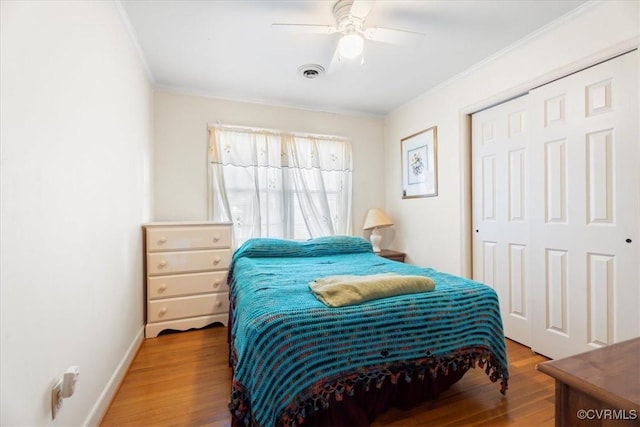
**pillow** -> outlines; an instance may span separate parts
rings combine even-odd
[[[254,258],[267,257],[303,257],[333,255],[339,254],[372,252],[372,247],[370,242],[361,237],[339,235],[337,236],[325,236],[303,241],[269,238],[258,238],[250,239],[245,242],[238,248],[234,254],[234,259],[241,257],[250,257]]]

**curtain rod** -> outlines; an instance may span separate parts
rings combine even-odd
[[[213,124],[209,123],[208,128],[209,130],[216,129],[230,131],[234,131],[250,133],[261,133],[273,135],[286,135],[298,137],[315,138],[320,138],[346,142],[350,142],[351,138],[335,135],[317,134],[288,131],[284,131],[266,128],[261,128],[246,126],[221,124],[217,122]]]

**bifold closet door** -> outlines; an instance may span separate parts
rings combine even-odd
[[[640,140],[638,98],[638,52],[634,51],[532,90],[529,94],[474,114],[472,120],[473,278],[495,288],[499,296],[506,336],[531,347],[535,351],[552,358],[565,357],[640,335]]]
[[[527,154],[529,139],[528,96],[523,96],[472,115],[472,142],[473,246],[473,279],[493,286],[499,297],[502,317],[506,336],[525,345],[531,346],[531,310],[528,295],[528,275],[529,231],[530,223],[527,190]]]
[[[533,313],[532,350],[553,358],[564,357],[640,335],[640,282],[639,265],[640,179],[638,87],[638,52],[634,51],[533,90],[529,95],[532,129],[529,154],[531,175],[530,198],[531,213],[529,289]]]

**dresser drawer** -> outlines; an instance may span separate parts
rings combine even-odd
[[[220,293],[160,300],[149,301],[147,307],[147,318],[148,322],[154,322],[206,315],[211,314],[228,312],[229,302],[228,292]]]
[[[227,226],[184,226],[180,227],[151,227],[147,229],[146,239],[147,251],[151,252],[196,249],[204,249],[227,248],[231,247],[231,228]]]
[[[165,274],[192,272],[228,269],[231,259],[231,253],[230,249],[225,249],[221,250],[213,250],[193,251],[171,252],[151,253],[147,254],[147,273],[149,276]]]
[[[214,272],[160,276],[150,277],[147,281],[148,289],[148,299],[157,299],[196,294],[202,293],[221,292],[228,292],[227,279],[227,271],[218,271]]]

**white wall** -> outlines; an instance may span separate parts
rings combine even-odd
[[[0,65],[1,254],[0,265],[1,388],[0,425],[7,426],[81,425],[98,423],[122,368],[142,338],[143,308],[141,223],[150,220],[151,173],[152,93],[149,81],[123,23],[116,2],[1,1]],[[77,365],[81,369],[75,395],[66,400],[56,421],[51,421],[51,387],[69,365]]]
[[[343,115],[224,100],[157,90],[154,97],[154,219],[159,221],[166,220],[206,220],[208,215],[207,180],[207,146],[208,142],[207,125],[216,123],[251,126],[291,131],[338,135],[352,138],[353,164],[353,234],[363,235],[361,230],[368,208],[383,206],[384,200],[384,185],[385,181],[382,119],[374,117],[364,117]]]
[[[386,172],[386,210],[396,221],[396,246],[407,252],[409,262],[429,266],[455,274],[470,275],[470,234],[469,129],[468,114],[511,97],[552,79],[581,68],[637,45],[640,32],[640,1],[607,1],[589,3],[561,21],[553,24],[459,76],[394,111],[385,118]],[[433,198],[401,199],[399,145],[402,138],[432,126],[438,126],[438,161],[439,195]]]

